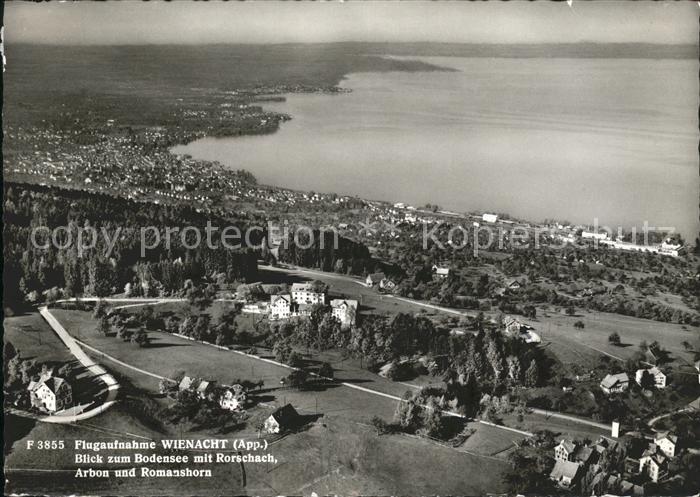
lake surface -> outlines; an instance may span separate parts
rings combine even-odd
[[[354,194],[367,198],[415,204],[436,203],[449,210],[507,212],[516,217],[537,221],[549,218],[592,224],[597,217],[601,225],[641,226],[647,220],[651,226],[675,226],[692,241],[698,233],[698,62],[694,60],[420,58],[459,72],[399,72],[350,74],[341,84],[353,93],[334,95],[288,95],[285,103],[265,103],[263,107],[292,115],[275,135],[217,139],[206,138],[172,151],[249,170],[263,183],[305,190]]]

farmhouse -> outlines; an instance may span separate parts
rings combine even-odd
[[[294,302],[298,304],[318,304],[325,305],[326,301],[326,294],[325,289],[322,284],[312,283],[293,283],[291,289],[291,295]]]
[[[448,267],[441,265],[433,265],[432,268],[433,278],[436,279],[444,279],[448,277],[450,271],[449,267]]]
[[[380,290],[384,290],[389,292],[394,290],[396,286],[395,282],[389,278],[385,278],[380,281],[379,286]]]
[[[567,439],[562,439],[560,443],[554,448],[555,459],[559,461],[569,461],[573,460],[573,455],[576,449],[576,445],[574,442]]]
[[[653,378],[654,382],[656,388],[661,389],[666,388],[666,375],[657,367],[653,367],[648,369],[638,369],[635,374],[636,383],[642,386],[643,377],[645,372],[649,374]]]
[[[601,381],[600,386],[601,388],[606,394],[619,393],[623,392],[627,390],[629,386],[629,378],[626,372],[614,374],[609,374]]]
[[[381,282],[382,280],[386,279],[386,275],[382,272],[377,272],[379,273],[375,273],[368,275],[365,281],[366,286],[371,288],[372,287],[378,286]]]
[[[225,388],[219,399],[219,405],[224,409],[231,411],[235,411],[241,409],[245,403],[246,399],[245,389],[239,384],[235,384]]]
[[[557,460],[553,469],[550,475],[550,479],[555,482],[561,487],[568,488],[574,484],[578,478],[581,466],[579,463],[563,460]]]
[[[212,393],[215,387],[215,381],[213,380],[209,381],[205,380],[201,380],[196,388],[196,392],[200,399],[205,399],[209,397]]]
[[[646,472],[652,481],[657,482],[666,475],[668,462],[665,456],[658,452],[654,453],[650,448],[643,455],[640,459],[639,473]]]
[[[264,432],[272,434],[276,434],[294,427],[298,420],[299,415],[291,404],[286,404],[286,405],[274,411],[265,421],[263,427]]]
[[[349,327],[355,325],[358,305],[357,300],[341,299],[333,299],[330,303],[332,310],[332,315],[339,320],[342,327]]]
[[[671,458],[675,456],[678,440],[677,436],[672,434],[668,432],[662,433],[657,433],[655,438],[655,442],[660,451],[667,457]]]
[[[188,390],[194,388],[196,384],[196,379],[192,378],[188,376],[184,376],[178,386],[178,390],[181,391]]]
[[[68,382],[62,378],[53,376],[51,371],[41,376],[38,381],[31,381],[28,388],[32,405],[50,412],[54,412],[64,410],[72,404],[72,389]]]

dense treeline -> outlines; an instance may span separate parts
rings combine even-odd
[[[400,313],[391,317],[375,315],[364,316],[362,324],[346,332],[341,332],[340,325],[327,310],[320,306],[307,319],[293,320],[273,324],[267,340],[277,359],[295,366],[298,357],[293,348],[300,346],[328,349],[341,349],[356,357],[362,357],[367,367],[376,372],[385,364],[389,364],[386,376],[401,379],[399,370],[409,363],[419,363],[424,372],[441,378],[447,383],[446,396],[452,400],[451,407],[472,415],[479,409],[483,394],[504,396],[512,386],[534,387],[549,382],[552,369],[550,362],[541,349],[517,339],[511,338],[496,330],[484,330],[484,321],[475,321],[473,334],[451,335],[447,329],[435,326],[431,320],[425,316]]]
[[[316,230],[309,232],[299,230],[279,246],[278,257],[279,262],[285,262],[305,267],[316,268],[326,271],[332,271],[349,274],[361,274],[375,269],[375,264],[370,255],[368,248],[362,244],[340,236],[331,231]]]
[[[140,203],[110,196],[38,186],[6,184],[4,191],[4,281],[5,303],[9,307],[59,298],[85,295],[104,296],[125,291],[130,294],[148,296],[169,295],[184,291],[186,280],[197,282],[206,280],[225,285],[252,279],[257,275],[256,253],[251,248],[227,249],[214,236],[212,245],[203,240],[197,244],[194,228],[181,237],[180,232],[166,236],[166,229],[193,227],[204,237],[208,220],[212,225],[229,226],[230,222],[220,218],[210,218],[190,207]],[[146,234],[142,245],[142,228]]]

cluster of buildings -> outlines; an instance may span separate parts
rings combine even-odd
[[[619,491],[624,495],[644,495],[644,488],[639,484],[649,480],[657,484],[669,476],[669,461],[676,457],[678,452],[678,437],[668,432],[662,432],[649,439],[637,438],[631,439],[625,450],[625,461],[616,473],[605,471],[600,463],[606,452],[612,452],[607,460],[616,460],[614,453],[618,451],[618,442],[602,437],[595,443],[585,444],[563,438],[554,449],[555,465],[549,478],[563,488],[571,488],[577,484],[585,474],[594,474],[591,484],[592,488],[600,488],[604,491],[613,492]]]
[[[365,285],[369,288],[374,288],[383,291],[390,292],[394,290],[396,286],[396,284],[392,279],[388,278],[384,272],[377,272],[367,275],[365,281]]]
[[[245,304],[241,311],[245,313],[266,315],[271,321],[283,320],[292,318],[310,316],[313,307],[330,305],[332,314],[340,323],[342,327],[352,327],[356,322],[358,304],[357,300],[347,299],[333,299],[327,303],[327,291],[325,287],[314,283],[293,283],[288,293],[270,295],[270,302],[255,302]]]
[[[178,385],[178,391],[184,391],[188,390],[196,393],[200,400],[206,400],[218,403],[221,408],[231,411],[236,411],[240,410],[245,406],[246,398],[246,393],[244,388],[240,384],[216,386],[216,380],[206,380],[195,378],[188,376],[184,376]]]
[[[645,377],[649,378],[649,383],[653,383],[653,387],[657,389],[664,389],[667,385],[667,375],[661,369],[656,366],[638,369],[635,373],[635,382],[641,387],[648,388],[652,385],[645,384]],[[607,374],[600,383],[600,387],[604,393],[610,395],[624,392],[628,390],[630,385],[630,376],[625,372],[611,374]]]
[[[64,410],[72,406],[73,402],[72,388],[66,379],[52,375],[54,371],[50,371],[42,373],[37,381],[31,381],[27,387],[30,397],[30,402],[32,406],[46,412],[53,413]]]
[[[536,333],[532,327],[510,316],[506,316],[503,321],[505,334],[509,336],[518,338],[527,343],[541,343],[541,337]]]

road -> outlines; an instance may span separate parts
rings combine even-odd
[[[548,417],[552,417],[590,426],[598,428],[607,431],[611,430],[611,425],[596,422],[592,420],[587,419],[573,416],[553,411],[545,410],[534,408],[527,408],[530,412]]]
[[[61,416],[63,415],[50,416],[39,419],[40,421],[52,423],[72,423],[94,417],[105,411],[115,404],[119,387],[119,383],[101,366],[93,361],[81,348],[73,338],[50,312],[47,307],[44,306],[39,308],[40,314],[47,322],[77,360],[93,375],[99,379],[105,384],[107,391],[107,397],[103,403],[89,410],[78,414]]]
[[[278,267],[266,265],[259,265],[260,268],[269,271],[287,273],[296,273],[312,277],[316,277],[328,279],[336,279],[351,282],[359,285],[368,289],[363,280],[354,277],[339,274],[301,268],[297,266],[287,265],[284,267]],[[476,316],[466,312],[429,303],[384,293],[383,297],[398,300],[409,304],[460,316],[471,317]]]
[[[264,265],[259,265],[263,269],[276,272],[289,273],[296,273],[313,277],[322,277],[328,279],[338,279],[352,282],[366,288],[363,281],[353,277],[291,266],[279,267]],[[122,303],[127,307],[165,302],[180,302],[187,299],[181,298],[155,298],[157,299],[119,297],[115,298],[105,297],[107,298],[84,298],[83,301],[93,301],[104,300],[105,302]],[[610,430],[610,426],[591,420],[577,417],[557,412],[534,409],[529,410],[535,414],[557,418],[605,430]],[[465,312],[411,299],[390,295],[386,297],[397,299],[409,304],[432,309],[447,313],[465,316],[471,316]],[[339,382],[344,386],[397,401],[401,401],[399,397],[349,383]],[[237,351],[231,351],[235,353],[246,355],[257,360],[269,362],[288,369],[294,369],[286,364]],[[112,360],[132,369],[138,369],[112,358],[108,357]],[[444,414],[452,416],[462,416],[454,412],[443,411]],[[159,378],[163,378],[150,372],[142,371],[140,372]],[[217,301],[233,301],[233,299],[217,299]],[[77,299],[69,299],[66,301],[74,301]]]

